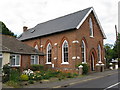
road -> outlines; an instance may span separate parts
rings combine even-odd
[[[118,80],[118,76],[120,75],[120,73],[118,74],[119,73],[115,73],[115,74],[107,76],[97,79],[84,82],[73,85],[66,87],[67,88],[103,88],[101,89],[106,90],[110,88],[120,88],[120,76]]]

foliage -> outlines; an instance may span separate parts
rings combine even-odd
[[[3,67],[3,71],[2,82],[5,83],[5,82],[9,81],[10,73],[10,68],[9,64],[5,64]]]
[[[30,84],[34,84],[34,81],[33,80],[29,80],[28,83]]]
[[[89,68],[88,64],[85,63],[81,64],[81,63],[75,66],[79,67],[81,65],[83,66],[82,70],[83,68],[83,74],[87,74],[89,69]]]
[[[42,71],[44,69],[43,65],[39,65],[36,64],[32,65],[31,65],[30,69],[34,71]]]
[[[66,73],[66,77],[69,78],[73,78],[74,76],[70,73]]]
[[[5,34],[3,35],[8,35],[16,37],[16,35],[8,29],[4,23],[0,21],[0,33]]]
[[[37,80],[35,81],[39,80],[42,80],[42,76],[41,75],[37,73],[38,74],[32,74],[29,76],[29,80]]]
[[[10,72],[10,81],[19,82],[20,78],[20,73],[19,69],[11,69]]]
[[[20,76],[20,80],[24,81],[28,81],[29,79],[28,75],[23,74]]]
[[[10,86],[16,88],[20,88],[21,87],[19,82],[9,81],[5,84],[8,86]]]
[[[112,59],[114,59],[118,58],[118,55],[120,58],[120,34],[119,32],[117,39],[117,40],[114,45],[110,44],[105,44],[104,49],[105,47],[105,54],[107,67],[108,67],[110,62],[111,62]],[[120,66],[120,61],[119,64]]]
[[[3,67],[3,73],[6,74],[10,74],[10,65],[9,64],[5,64]]]
[[[87,74],[88,72],[89,67],[88,66],[87,64],[81,64],[83,67],[83,74]]]
[[[73,74],[74,78],[75,77],[79,75],[76,73]]]

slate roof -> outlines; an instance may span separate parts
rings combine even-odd
[[[22,33],[18,38],[18,40],[25,40],[34,38],[42,36],[51,34],[65,31],[70,30],[77,29],[77,27],[82,21],[86,15],[91,9],[92,7],[85,9],[74,13],[63,16],[49,21],[42,23],[41,23],[37,25],[33,28],[29,29],[25,32]]]
[[[17,54],[31,54],[36,55],[34,54],[41,55],[45,55],[43,53],[39,51],[34,48],[27,45],[22,42],[11,36],[4,35],[0,35],[0,49],[1,47],[0,51],[3,52],[7,52]]]

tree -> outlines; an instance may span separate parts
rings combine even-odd
[[[114,58],[118,58],[119,60],[118,64],[119,62],[119,68],[120,66],[120,33],[118,33],[117,39],[114,46],[113,51],[114,49],[115,54]]]
[[[105,46],[105,54],[107,66],[108,66],[108,65],[111,61],[113,59],[117,59],[118,58],[119,59],[118,64],[120,68],[120,33],[119,33],[116,41],[114,45],[109,44],[105,44],[104,48]]]
[[[16,37],[16,35],[8,29],[4,23],[0,21],[0,33],[4,35],[8,35]]]
[[[115,54],[114,50],[113,49],[113,45],[111,44],[106,44],[104,45],[105,51],[105,55],[107,67],[109,66],[109,64],[113,58]]]

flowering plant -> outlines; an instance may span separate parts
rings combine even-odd
[[[24,70],[23,73],[24,74],[28,75],[29,77],[32,73],[33,75],[33,71],[29,69],[28,70]]]

